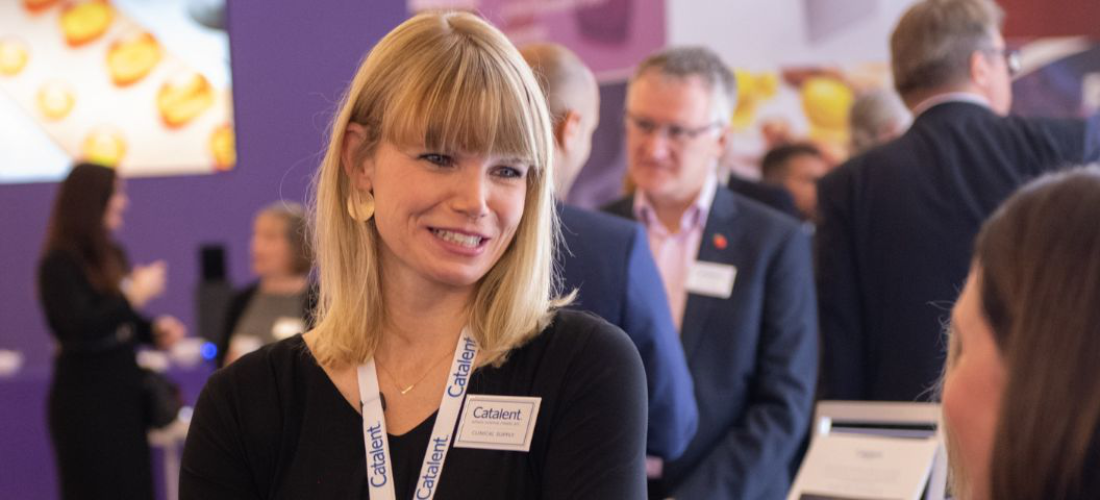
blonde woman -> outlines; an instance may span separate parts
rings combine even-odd
[[[321,294],[316,329],[253,352],[211,378],[198,402],[183,456],[181,498],[645,498],[646,385],[638,354],[624,333],[590,315],[557,310],[568,300],[555,298],[552,264],[557,222],[552,208],[550,120],[538,84],[517,51],[500,32],[471,14],[420,14],[397,27],[372,50],[359,69],[332,128],[331,141],[316,182],[315,235]]]

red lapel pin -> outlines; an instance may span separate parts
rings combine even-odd
[[[720,234],[715,234],[713,237],[713,243],[716,248],[720,250],[726,249],[728,245],[728,240],[724,235]]]

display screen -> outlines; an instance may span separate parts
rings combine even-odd
[[[236,161],[233,125],[228,37],[224,27],[224,0],[0,0],[0,183],[56,181],[64,177],[74,162],[90,161],[112,166],[127,177],[210,173],[232,169]]]

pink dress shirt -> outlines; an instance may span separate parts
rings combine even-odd
[[[672,233],[659,221],[655,209],[643,192],[639,190],[635,196],[633,209],[635,217],[646,227],[650,247],[663,281],[672,316],[679,332],[681,328],[687,297],[685,286],[690,267],[696,259],[710,209],[717,187],[717,176],[712,172],[708,176],[694,203],[682,214],[678,230]]]

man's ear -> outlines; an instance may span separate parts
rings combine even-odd
[[[973,84],[982,89],[988,88],[990,84],[991,74],[990,61],[982,51],[978,50],[972,52],[969,61],[969,68],[970,78]]]
[[[373,162],[370,157],[363,160],[358,160],[359,152],[367,138],[367,129],[362,125],[354,122],[348,124],[344,136],[341,154],[342,165],[346,174],[350,180],[352,188],[365,192],[370,192],[372,183],[371,179],[373,175]]]
[[[563,151],[569,151],[573,149],[581,133],[581,118],[580,114],[572,110],[567,110],[561,120],[555,124],[554,130],[555,140],[559,148]]]
[[[728,125],[719,124],[720,129],[716,142],[717,154],[720,161],[726,157],[727,149],[731,146],[732,140],[732,128]]]

